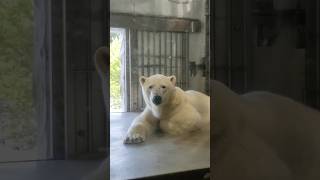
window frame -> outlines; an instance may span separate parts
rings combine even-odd
[[[101,82],[97,73],[94,68],[94,53],[97,48],[107,44],[109,37],[109,33],[107,29],[109,23],[107,14],[108,8],[107,2],[103,0],[89,1],[84,0],[75,2],[63,0],[52,0],[46,1],[38,0],[34,0],[35,24],[35,35],[34,39],[35,45],[35,63],[37,66],[34,78],[34,91],[36,102],[37,119],[44,121],[41,131],[46,135],[42,135],[41,143],[45,143],[47,148],[42,150],[41,155],[47,159],[78,159],[86,157],[104,157],[108,151],[107,145],[109,132],[106,114],[107,108],[104,107],[102,95]],[[72,73],[75,60],[80,58],[88,64],[82,69],[87,75],[91,83],[87,94],[96,104],[91,103],[87,110],[89,115],[81,122],[75,119],[75,113],[85,110],[75,104],[76,98],[73,91],[75,90],[75,77]],[[87,128],[88,132],[83,132],[77,123],[81,123]],[[84,137],[82,137],[84,133],[86,144],[84,145],[79,139]],[[93,113],[93,109],[100,109]],[[100,88],[96,91],[93,87]]]

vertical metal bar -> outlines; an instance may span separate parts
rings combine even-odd
[[[208,95],[210,91],[210,57],[209,53],[210,41],[210,26],[209,22],[210,18],[210,7],[209,9],[210,4],[209,0],[205,0],[205,36],[205,59],[204,63],[206,64],[205,73],[205,91]],[[211,16],[214,17],[216,16]]]
[[[244,0],[243,13],[243,17],[245,18],[242,18],[243,22],[243,56],[242,61],[243,59],[243,65],[242,63],[243,69],[243,87],[242,92],[246,92],[247,90],[247,65],[248,55],[247,51],[248,47],[248,35],[247,30],[248,22],[250,18],[251,14],[250,14],[249,18],[248,15],[249,5],[252,2],[248,3],[250,2],[246,0]]]
[[[140,47],[139,47],[138,36],[138,30],[134,30],[134,42],[135,46],[133,47],[135,59],[134,59],[136,62],[135,63],[137,64],[135,68],[136,68],[136,74],[138,74],[138,75],[134,81],[136,85],[136,93],[137,99],[135,109],[135,111],[139,111],[138,110],[140,106],[140,98],[138,97],[141,97],[140,90],[139,77],[141,74],[141,69],[143,62],[143,56],[142,56],[138,57],[139,48],[141,49],[143,50],[142,45],[143,41],[140,42]],[[142,31],[140,31],[140,36],[142,37],[142,41],[143,39],[142,35],[143,37]],[[140,63],[140,68],[139,66],[139,63]],[[139,61],[140,58],[140,60],[140,62],[137,61]],[[143,55],[143,53],[141,54]]]
[[[186,72],[186,86],[188,89],[189,85],[189,33],[186,33],[186,64],[185,68]]]
[[[92,75],[90,71],[88,71],[86,72],[87,86],[87,100],[86,104],[88,109],[91,109],[87,111],[87,116],[85,124],[87,133],[85,136],[87,145],[86,150],[87,151],[91,151],[92,148],[89,147],[92,147],[92,142],[90,139],[92,138],[92,134],[90,133],[92,128],[92,111],[93,107],[92,98],[93,93],[92,92],[92,83],[93,85],[92,79]],[[88,67],[92,64],[88,62],[90,61],[86,61],[86,67]],[[90,30],[92,29],[90,28],[89,27],[90,35],[92,33]],[[91,3],[90,5],[92,5]]]
[[[186,44],[185,43],[185,34],[187,33],[182,33],[181,36],[182,37],[181,40],[181,59],[182,57],[181,62],[181,68],[184,69],[185,65],[186,56],[185,55],[185,48]],[[181,75],[182,75],[181,82],[182,88],[185,88],[186,82],[186,72],[184,71],[180,71],[182,72]]]
[[[313,85],[317,82],[313,82],[316,80],[314,76],[316,76],[313,70],[315,61],[317,60],[316,57],[316,46],[315,41],[308,40],[306,45],[306,58],[305,67],[306,65],[305,72],[305,77],[306,75],[305,82],[305,93],[306,103],[314,108],[315,106],[314,96],[317,94],[312,94],[316,91],[313,91],[315,87]],[[310,33],[306,33],[306,39],[313,39],[317,37],[318,36],[312,33],[316,33],[316,23],[318,22],[315,22],[316,16],[315,8],[314,8],[316,5],[316,1],[306,1],[307,5],[306,8],[306,29],[310,29]]]
[[[147,59],[148,57],[147,62],[147,71],[149,77],[150,75],[150,33],[151,32],[147,31]]]
[[[135,84],[134,89],[135,87],[135,94],[131,94],[131,96],[137,96],[133,98],[137,99],[135,100],[133,105],[134,109],[132,110],[137,111],[138,109],[140,100],[139,97],[139,82],[136,80],[139,78],[141,71],[140,69],[142,61],[140,60],[141,56],[139,56],[139,33],[141,36],[141,31],[140,33],[136,30],[131,30],[132,34],[132,36],[131,36],[133,43],[132,41],[131,52],[132,52],[131,56],[132,60],[131,63],[134,65],[130,68],[135,72],[131,74],[136,74],[137,76],[132,77],[132,85],[133,83]],[[134,55],[137,54],[137,56]],[[135,57],[137,58],[132,58]],[[141,47],[141,44],[140,45]]]
[[[144,54],[145,55],[144,51],[145,47],[144,42],[145,40],[144,33],[145,35],[144,31],[140,31],[140,35],[142,40],[140,43],[140,44],[139,48],[142,53],[140,57],[141,59],[141,65],[139,69],[139,74],[142,75],[146,75],[144,74],[145,72],[145,68],[144,70],[145,64],[145,58]],[[138,110],[139,112],[144,105],[143,96],[142,97],[142,92],[139,80],[138,79],[136,80],[139,91],[138,92],[139,99],[137,108],[137,112]],[[139,50],[136,51],[139,52]]]
[[[178,68],[179,70],[179,86],[183,87],[182,86],[182,78],[183,80],[182,76],[182,72],[183,72],[181,64],[182,62],[182,33],[179,33],[179,45],[180,43],[179,48],[179,52],[178,50],[179,54]]]
[[[164,62],[164,72],[166,76],[167,74],[167,32],[164,32],[164,59],[165,57]]]
[[[124,111],[131,111],[130,106],[131,102],[130,95],[131,89],[130,85],[131,79],[130,81],[131,67],[132,69],[130,58],[130,43],[129,38],[130,38],[129,34],[129,30],[127,30],[125,31],[126,37],[126,62],[125,66],[126,76],[125,75],[126,80],[125,85],[126,83],[126,110]]]
[[[184,46],[184,36],[182,32],[181,37],[181,51],[180,49],[181,53],[181,59],[180,64],[181,62],[180,67],[182,70],[184,66],[183,67],[184,57],[184,50],[183,52]],[[184,83],[184,71],[181,71],[181,88],[185,88],[182,86],[184,86],[183,81]]]
[[[170,32],[170,75],[172,75],[173,71],[173,61],[172,63],[173,59],[173,50],[172,48],[173,44],[172,46],[173,42],[172,37],[172,32]]]
[[[153,68],[153,74],[157,74],[156,73],[155,69],[156,71],[155,67],[156,68],[155,64],[156,66],[156,52],[155,51],[156,47],[155,43],[156,45],[155,39],[156,33],[155,32],[151,33],[153,34],[153,64],[152,62]]]
[[[319,24],[319,20],[320,16],[319,9],[320,4],[319,1],[316,1],[316,51],[316,70],[316,102],[318,110],[320,107],[320,71],[320,59],[319,52],[320,44],[319,39],[320,41],[319,33],[320,29]]]
[[[132,49],[133,47],[132,30],[130,29],[128,29],[129,41],[129,56],[128,56],[130,63],[130,81],[133,77],[134,79],[134,67],[133,62],[134,64],[133,55]],[[133,81],[128,82],[130,83],[130,91],[131,95],[127,96],[130,98],[130,106],[129,110],[132,111],[134,111],[134,104],[135,100],[132,98],[135,97],[131,94],[134,94],[134,87],[135,87],[132,82]]]
[[[310,37],[311,33],[306,33],[306,37],[305,35],[306,41],[306,45],[305,50],[306,52],[304,58],[305,56],[304,65],[305,65],[304,72],[305,70],[304,74],[305,78],[303,94],[304,99],[304,103],[308,105],[310,105],[309,102],[308,97],[308,92],[307,90],[309,86],[309,63],[310,53],[310,40],[308,41],[306,40],[311,38]],[[305,28],[307,29],[311,29],[310,26],[311,23],[310,22],[311,18],[310,17],[311,12],[310,7],[311,1],[307,1],[306,3],[305,20],[306,20],[305,24]]]
[[[148,32],[144,31],[141,31],[142,40],[141,43],[142,60],[142,66],[141,64],[142,71],[142,75],[145,76],[145,50],[145,35]],[[139,94],[140,98],[140,102],[138,108],[139,111],[144,105],[143,97],[142,92],[141,86],[139,84],[140,89],[140,93]]]
[[[144,54],[145,56],[144,51],[144,31],[141,31],[141,48],[140,46],[141,54],[141,63],[140,67],[142,71],[142,75],[146,75],[144,73]]]
[[[227,20],[227,31],[228,29],[226,42],[227,48],[227,75],[228,85],[231,89],[232,87],[232,53],[231,45],[232,45],[231,39],[231,35],[232,31],[231,32],[232,17],[229,15],[231,14],[232,2],[231,0],[227,0],[226,2],[227,6],[227,15],[228,13]]]
[[[130,110],[132,111],[136,111],[138,109],[139,105],[139,84],[137,80],[138,80],[139,74],[139,67],[138,48],[138,34],[137,30],[129,29],[129,35],[130,43],[129,41],[130,54],[129,59],[130,57],[130,80],[132,80],[130,83],[130,88],[131,94],[130,98],[131,98]]]
[[[160,31],[159,33],[159,72],[161,75],[162,71],[161,72],[162,68],[162,55],[161,57],[162,51],[161,52],[162,48],[161,50],[162,42],[161,44],[162,36],[160,35],[162,35]]]
[[[133,68],[134,66],[133,67],[132,50],[132,32],[129,28],[128,31],[128,38],[129,36],[128,42],[129,40],[128,49],[128,54],[129,52],[128,57],[129,61],[130,65],[129,63],[130,75],[130,82],[128,82],[128,83],[130,87],[130,91],[129,93],[131,94],[128,94],[128,98],[130,98],[129,111],[134,111],[134,102],[135,102],[132,95],[134,92],[134,87],[131,80],[132,80],[134,72]]]
[[[179,79],[179,75],[178,64],[178,33],[175,33],[175,46],[176,44],[175,49],[175,73],[177,81],[178,83]]]

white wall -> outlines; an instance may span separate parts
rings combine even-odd
[[[137,14],[154,15],[169,16],[180,17],[191,18],[195,18],[200,19],[202,15],[205,15],[199,12],[204,9],[204,0],[192,0],[187,4],[179,4],[173,3],[167,0],[111,0],[110,5],[111,12],[121,12]]]
[[[167,0],[111,0],[110,5],[111,12],[117,12],[149,15],[164,16],[199,19],[201,22],[201,33],[191,33],[189,41],[190,42],[189,47],[189,61],[196,61],[196,63],[200,63],[201,57],[202,59],[205,55],[205,0],[189,0],[189,4],[179,4],[173,3]],[[190,88],[195,90],[204,91],[205,82],[205,78],[200,77],[203,73],[199,72],[195,77],[190,77]],[[180,1],[176,0],[174,1]],[[183,0],[181,1],[187,1]]]

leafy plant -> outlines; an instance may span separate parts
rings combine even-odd
[[[120,109],[121,107],[121,81],[120,77],[121,69],[120,52],[121,46],[121,41],[119,35],[115,34],[113,34],[110,45],[110,97],[111,101],[110,103],[111,109]]]
[[[36,128],[36,124],[34,117],[34,110],[32,92],[32,74],[33,52],[33,0],[0,0],[0,15],[1,19],[0,28],[0,138],[3,139],[10,144],[14,144],[14,149],[29,149],[34,147],[36,143],[36,137],[37,133]]]

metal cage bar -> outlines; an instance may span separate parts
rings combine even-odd
[[[320,56],[319,52],[320,44],[320,39],[318,36],[316,39],[316,72],[316,104],[317,108],[320,108],[320,75]],[[320,21],[320,13],[318,8],[320,8],[320,4],[319,1],[316,1],[316,8],[317,6],[316,15],[316,33],[319,37],[320,27],[319,19]]]
[[[175,67],[176,75],[175,73],[177,80],[177,82],[180,82],[179,81],[179,75],[178,60],[178,33],[175,33],[175,58],[174,56],[175,62]],[[179,83],[176,84],[178,84],[179,87]]]
[[[186,32],[185,35],[186,39],[186,43],[185,52],[186,50],[185,54],[186,58],[185,63],[185,73],[186,71],[185,80],[186,84],[184,85],[187,87],[189,87],[189,78],[188,74],[189,70],[189,33]]]
[[[185,34],[182,34],[181,37],[181,63],[182,61],[181,66],[182,68],[185,67],[185,60],[186,62],[185,53],[185,49],[184,51],[185,47],[186,38],[185,40]],[[182,72],[181,76],[182,74],[182,78],[180,79],[185,79],[185,76]],[[184,82],[181,81],[181,86],[184,86],[185,85]]]
[[[149,77],[150,75],[150,32],[146,32],[147,34],[146,33],[147,37],[147,73]]]
[[[130,106],[130,111],[139,111],[143,109],[145,105],[143,98],[141,89],[138,78],[140,75],[149,76],[158,73],[166,75],[175,75],[177,78],[177,85],[184,89],[188,86],[188,64],[189,54],[188,33],[166,32],[149,31],[141,30],[131,30],[132,34],[131,39],[131,45],[130,49],[131,53],[131,60],[132,70],[134,75],[130,77],[131,85],[131,89],[135,89],[132,95],[137,97],[131,99],[135,104]]]
[[[165,67],[167,63],[167,32],[164,32],[164,44],[165,42],[164,47],[165,50],[164,55],[165,60],[164,63]],[[164,68],[164,74],[167,74],[167,68]]]
[[[156,55],[155,51],[156,47],[155,36],[156,36],[156,32],[154,32],[152,33],[153,37],[152,35],[153,39],[153,59],[152,63],[153,69],[153,74],[156,74]]]
[[[161,42],[162,38],[162,34],[163,33],[159,32],[159,43],[158,41],[159,45],[159,73],[162,73],[162,42],[161,44],[162,40]]]
[[[170,57],[169,55],[170,59],[170,75],[174,74],[173,73],[173,57],[172,59],[173,55],[172,45],[173,43],[172,36],[172,32],[170,32]]]

